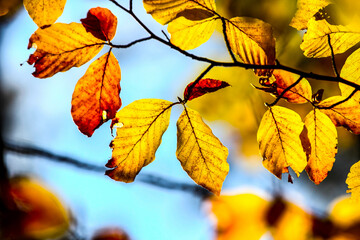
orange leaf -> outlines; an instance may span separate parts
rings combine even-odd
[[[223,81],[211,79],[201,79],[198,83],[194,84],[194,82],[189,83],[186,88],[184,92],[184,99],[187,100],[191,100],[195,98],[199,97],[207,93],[209,93],[214,92],[225,87],[230,86],[228,83]]]
[[[336,126],[342,126],[355,134],[360,134],[360,103],[352,98],[330,109],[321,109],[321,111],[325,113],[332,121]],[[321,107],[328,107],[341,101],[347,97],[339,96],[333,96],[323,101],[318,105]]]
[[[50,77],[57,73],[66,71],[73,67],[78,67],[84,64],[93,58],[97,54],[100,52],[104,42],[92,36],[92,34],[86,32],[85,28],[81,24],[77,23],[63,24],[65,23],[56,23],[45,29],[38,29],[29,39],[28,49],[32,47],[36,49],[35,53],[31,54],[27,62],[31,65],[34,64],[35,69],[34,76],[40,78],[45,78]]]
[[[120,90],[121,71],[118,62],[112,52],[105,54],[92,63],[87,70],[84,76],[76,84],[72,99],[72,106],[71,113],[74,121],[82,133],[90,137],[93,133],[95,129],[102,125],[106,121],[115,117],[117,111],[121,106],[121,100],[119,96]]]
[[[312,95],[312,91],[311,87],[309,83],[306,79],[302,79],[299,83],[284,94],[283,96],[288,102],[297,103],[306,103],[311,100]],[[298,76],[292,73],[286,71],[280,70],[274,70],[273,74],[276,80],[275,82],[276,84],[276,89],[277,95],[280,95],[283,91],[297,80]]]
[[[97,7],[98,8],[93,8],[88,11],[87,16],[86,18],[80,20],[88,33],[89,31],[94,36],[100,39],[105,41],[109,41],[112,40],[115,35],[116,31],[117,23],[117,17],[114,15],[112,13],[109,9],[105,8]]]

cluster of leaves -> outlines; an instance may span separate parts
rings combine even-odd
[[[128,9],[113,0],[110,1],[133,17],[145,30],[150,36],[125,45],[116,45],[111,42],[116,33],[117,19],[110,10],[98,7],[91,9],[81,23],[54,23],[64,8],[65,0],[53,0],[51,4],[34,1],[24,1],[25,7],[39,28],[30,38],[28,48],[33,47],[37,50],[29,56],[28,64],[34,64],[35,70],[33,76],[45,79],[59,72],[83,65],[97,55],[104,45],[110,46],[109,51],[91,64],[83,77],[78,81],[73,94],[71,114],[80,131],[89,137],[105,122],[112,119],[112,128],[116,128],[116,136],[110,145],[113,150],[112,158],[106,165],[109,169],[106,174],[117,181],[132,182],[141,169],[153,161],[163,135],[169,125],[171,108],[180,104],[185,108],[177,122],[177,146],[176,155],[183,168],[196,183],[219,195],[224,180],[229,170],[227,159],[228,151],[205,123],[198,112],[186,107],[186,102],[230,85],[220,80],[205,78],[206,74],[216,66],[252,68],[259,81],[258,90],[268,92],[277,98],[273,103],[267,104],[268,110],[262,118],[257,136],[264,166],[277,177],[281,179],[283,173],[289,173],[289,167],[298,175],[305,169],[311,180],[317,184],[323,181],[332,168],[337,150],[337,127],[342,126],[356,134],[360,134],[360,95],[356,92],[360,89],[359,66],[360,49],[357,50],[347,59],[339,74],[335,61],[335,55],[345,52],[359,42],[359,28],[356,24],[356,15],[349,25],[333,24],[327,10],[331,1],[298,0],[298,10],[290,25],[299,30],[306,30],[301,48],[306,56],[314,58],[331,57],[336,76],[325,76],[304,72],[284,66],[276,61],[275,44],[271,25],[258,19],[243,17],[227,18],[219,14],[216,10],[215,0],[142,0],[146,11],[157,21],[163,25],[167,24],[171,38],[164,39],[156,35],[142,23],[133,12],[131,0]],[[134,102],[118,111],[121,106],[120,91],[120,67],[112,52],[112,48],[125,48],[153,38],[187,56],[210,65],[191,83],[185,89],[183,99],[179,98],[177,102],[155,99],[142,99]],[[228,62],[221,62],[197,56],[186,51],[198,47],[210,38],[220,22],[225,43],[232,61]],[[341,95],[322,100],[322,89],[313,94],[311,86],[305,78],[339,82]],[[297,104],[310,103],[314,109],[302,120],[299,114],[288,108],[276,106],[280,99]],[[355,200],[359,198],[359,187],[360,175],[359,162],[352,167],[347,182]]]
[[[278,240],[333,239],[344,239],[353,240],[358,239],[360,226],[360,212],[357,203],[352,201],[347,197],[343,197],[339,198],[334,201],[330,210],[325,216],[320,217],[315,214],[305,211],[302,207],[290,202],[279,196],[275,197],[270,200],[256,194],[250,193],[244,193],[235,195],[223,195],[219,197],[214,197],[209,199],[211,214],[213,214],[216,220],[216,240],[242,239],[257,240],[267,233],[271,234],[273,240]]]

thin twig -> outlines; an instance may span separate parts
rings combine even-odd
[[[233,61],[234,62],[238,62],[231,48],[230,44],[226,31],[226,19],[222,17],[221,19],[222,23],[223,34],[227,49]]]
[[[340,75],[337,69],[336,63],[335,60],[335,56],[333,48],[331,43],[331,39],[330,35],[327,35],[328,39],[328,43],[331,51],[331,56],[333,69],[335,73],[335,74],[339,79],[340,77]]]
[[[283,92],[281,92],[281,94],[276,98],[274,102],[270,104],[266,103],[266,106],[271,107],[277,104],[277,103],[288,91],[294,87],[301,81],[303,77],[301,76],[300,76],[297,81],[296,81],[292,84],[286,88],[285,88]]]
[[[97,172],[104,173],[106,169],[105,167],[83,162],[83,161],[73,158],[53,153],[47,150],[43,149],[33,146],[21,144],[16,144],[4,141],[4,149],[9,152],[25,155],[31,157],[41,157],[48,160],[59,163],[63,163],[82,169]],[[167,189],[172,190],[178,190],[188,192],[196,195],[203,198],[207,197],[211,195],[211,193],[205,189],[197,185],[177,182],[167,179],[149,174],[140,174],[137,179],[138,181],[158,187]]]
[[[344,99],[340,101],[329,106],[313,106],[319,109],[331,109],[349,100],[358,90],[354,89],[351,94]]]
[[[142,38],[134,41],[130,43],[124,45],[114,44],[110,42],[110,43],[106,45],[109,45],[114,48],[128,48],[138,43],[150,40],[153,38],[151,37],[144,37],[146,38]]]

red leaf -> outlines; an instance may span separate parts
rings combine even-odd
[[[191,100],[195,98],[199,97],[207,93],[215,92],[216,91],[225,87],[230,86],[228,83],[223,81],[211,79],[201,79],[199,82],[194,85],[194,81],[189,84],[188,84],[184,92],[184,99],[187,100]]]
[[[112,40],[115,35],[116,31],[117,24],[117,20],[116,16],[112,14],[112,13],[109,9],[105,8],[97,7],[98,8],[93,8],[88,11],[87,16],[86,18],[82,19],[81,20],[81,21],[83,25],[86,29],[86,31],[91,33],[96,37],[102,40],[107,41]]]

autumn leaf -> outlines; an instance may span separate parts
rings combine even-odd
[[[350,190],[346,191],[351,193],[351,199],[352,199],[357,202],[360,202],[360,161],[359,161],[352,166],[346,180],[346,184],[347,184],[349,189]]]
[[[335,160],[335,156],[337,152],[337,132],[336,128],[329,117],[316,108],[306,116],[304,121],[307,129],[308,138],[310,143],[311,151],[306,169],[310,179],[316,184],[320,183],[327,177],[328,173],[332,168],[333,164]]]
[[[86,29],[86,31],[91,33],[96,37],[104,41],[108,41],[112,40],[115,35],[116,31],[117,23],[117,17],[114,15],[112,13],[109,9],[98,7],[89,10],[86,18],[80,20],[83,25]]]
[[[283,99],[284,97],[288,102],[295,103],[306,103],[310,101],[312,96],[312,91],[311,86],[307,80],[305,79],[301,79],[301,80],[297,85],[293,87],[283,95]],[[276,91],[276,96],[280,96],[282,92],[296,82],[299,77],[298,75],[286,71],[280,70],[274,70],[273,75],[276,79],[275,83]]]
[[[360,61],[359,63],[360,55],[360,49],[358,49],[349,56],[346,60],[341,70],[340,76],[344,79],[357,84],[360,85]],[[341,94],[345,97],[350,95],[354,90],[354,88],[346,84],[340,83],[339,82],[339,87],[341,91]],[[356,100],[360,100],[360,92],[357,92],[356,94],[351,97]]]
[[[194,83],[194,82],[189,83],[185,89],[184,94],[184,99],[187,100],[191,100],[195,98],[199,97],[207,93],[215,92],[216,91],[223,88],[230,86],[227,82],[222,81],[213,79],[201,79],[200,81],[195,84]]]
[[[16,223],[17,225],[17,231],[13,234],[19,234],[22,236],[15,239],[54,239],[61,236],[68,230],[70,223],[70,217],[67,211],[63,205],[55,195],[46,189],[37,182],[31,179],[23,177],[18,177],[10,179],[10,194],[18,209],[24,213]]]
[[[264,115],[261,121],[258,131],[257,136],[260,152],[263,158],[263,165],[276,176],[281,179],[283,173],[288,172],[288,167],[292,168],[298,176],[304,169],[307,163],[307,159],[300,138],[301,133],[303,132],[304,126],[300,116],[295,112],[284,107],[274,106],[269,109]]]
[[[330,0],[298,0],[297,3],[297,8],[298,8],[294,16],[289,25],[297,29],[298,30],[302,30],[307,28],[307,24],[310,19],[321,9],[333,2]]]
[[[25,8],[30,16],[37,25],[38,27],[43,28],[46,26],[53,24],[61,15],[63,12],[66,2],[66,0],[46,0],[48,1],[40,0],[24,0],[23,3]]]
[[[146,9],[147,13],[151,14],[154,19],[158,22],[163,25],[167,24],[177,18],[182,16],[191,21],[201,20],[214,16],[213,12],[215,11],[216,7],[214,0],[165,0],[161,1],[157,0],[143,0],[144,8]]]
[[[63,72],[68,70],[73,67],[78,67],[86,63],[99,53],[103,46],[104,42],[94,37],[91,33],[87,33],[85,29],[81,24],[77,23],[63,24],[65,23],[56,23],[45,29],[39,29],[29,38],[28,50],[32,47],[36,49],[35,53],[31,54],[27,62],[31,65],[34,64],[35,69],[34,76],[40,78],[48,78],[59,72]]]
[[[331,56],[331,50],[328,37],[330,37],[330,43],[333,49],[334,54],[338,54],[343,53],[352,47],[360,41],[360,28],[354,24],[345,26],[341,25],[333,25],[329,24],[326,20],[317,20],[313,18],[308,21],[308,29],[304,36],[303,41],[300,47],[303,50],[306,57],[318,58]]]
[[[324,113],[331,119],[335,126],[342,126],[355,134],[360,134],[360,103],[351,98],[344,102],[335,106],[332,106],[344,100],[347,97],[339,96],[334,96],[320,102],[319,107],[321,108],[332,107],[329,109],[319,109]]]
[[[112,125],[116,126],[116,136],[109,146],[112,148],[112,159],[110,159],[106,165],[107,168],[114,168],[106,171],[106,175],[117,181],[129,182],[133,182],[136,176],[142,168],[152,162],[155,158],[155,153],[161,143],[161,139],[169,124],[171,108],[173,104],[169,101],[157,99],[140,99],[126,106],[117,113]]]
[[[213,134],[211,130],[203,121],[199,113],[191,109],[185,108],[185,109],[177,121],[177,146],[176,155],[183,168],[194,181],[198,184],[209,190],[219,196],[223,182],[229,170],[229,166],[226,161],[228,154],[228,150]]]
[[[170,38],[171,43],[180,48],[184,50],[190,50],[195,48],[199,46],[209,40],[214,31],[216,27],[218,16],[211,16],[207,18],[195,21],[190,20],[183,16],[181,16],[169,23],[168,27],[168,31],[171,35],[171,40]]]
[[[271,25],[262,21],[258,19],[251,18],[245,17],[237,17],[227,20],[225,25],[226,29],[226,36],[229,42],[231,48],[233,52],[239,56],[242,62],[249,64],[264,65],[270,65],[275,63],[275,40],[273,36],[272,29]],[[268,74],[269,70],[258,70],[255,72],[259,75]]]
[[[269,202],[261,197],[254,194],[246,193],[233,195],[223,195],[219,197],[214,197],[210,198],[211,208],[211,214],[215,216],[216,220],[216,239],[219,240],[243,239],[250,240],[259,240],[261,237],[267,230],[265,219],[266,212],[269,206]]]
[[[118,62],[112,52],[108,52],[99,58],[90,65],[85,74],[77,83],[72,98],[72,106],[71,113],[74,121],[82,133],[90,137],[93,134],[94,130],[110,119],[114,118],[117,111],[121,106],[121,100],[119,96],[120,90],[120,84],[121,74]]]

